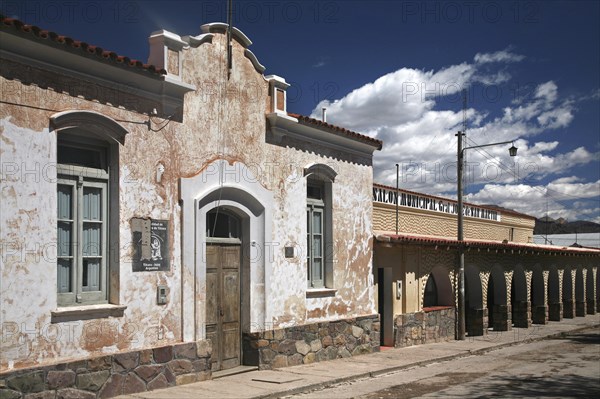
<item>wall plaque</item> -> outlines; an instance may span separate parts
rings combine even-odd
[[[136,218],[132,218],[131,223],[133,238],[133,249],[132,264],[133,272],[148,271],[170,271],[169,254],[168,225],[168,220],[159,220]]]

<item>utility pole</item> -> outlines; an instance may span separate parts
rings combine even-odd
[[[462,139],[465,134],[459,131],[456,135],[457,137],[457,177],[458,217],[457,235],[458,247],[458,319],[456,336],[457,340],[465,340],[466,328],[465,289],[465,276],[464,245],[463,225],[464,221],[463,210],[463,179],[464,157],[466,149],[472,149],[507,144],[512,142],[513,144],[509,151],[510,156],[513,157],[517,155],[517,149],[514,145],[514,141],[507,141],[467,147],[463,147]]]
[[[458,208],[458,225],[457,230],[459,266],[458,271],[458,323],[457,340],[465,340],[466,331],[465,312],[465,287],[464,254],[463,239],[464,241],[463,230],[463,180],[464,152],[462,146],[462,140],[464,133],[459,131],[456,135],[458,139],[457,142],[457,152],[458,156],[457,169],[457,186]]]
[[[399,208],[398,210],[399,203],[398,199],[399,195],[399,164],[396,164],[396,195],[395,199],[396,217],[396,235],[398,235],[399,229]]]

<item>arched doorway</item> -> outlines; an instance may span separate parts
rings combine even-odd
[[[506,282],[502,268],[498,265],[495,265],[491,270],[488,283],[487,294],[488,323],[488,327],[492,328],[496,331],[506,331],[510,329],[511,325],[511,318],[508,306],[507,305],[507,293]]]
[[[231,352],[238,352],[238,362],[245,365],[259,365],[259,351],[256,344],[257,332],[272,328],[265,323],[270,319],[271,304],[266,301],[266,276],[270,276],[273,258],[265,255],[266,247],[272,239],[272,222],[273,194],[256,181],[260,181],[245,164],[237,162],[231,163],[221,159],[210,163],[201,173],[189,178],[182,178],[180,182],[180,198],[182,202],[181,222],[182,226],[182,316],[183,320],[182,333],[183,341],[198,341],[210,338],[213,342],[213,355],[216,347],[226,346],[233,348]],[[225,329],[235,326],[240,332],[225,334],[215,333],[215,317],[227,317],[225,308],[218,304],[226,299],[213,293],[211,297],[212,304],[207,303],[208,296],[207,289],[211,282],[207,281],[207,277],[213,280],[214,290],[228,283],[236,284],[234,275],[228,274],[227,269],[236,269],[232,264],[239,259],[239,294],[225,288],[222,293],[238,299],[238,309],[233,308],[233,314],[239,314],[238,325],[225,320]],[[213,368],[224,368],[237,361],[229,361],[229,355],[225,353],[219,365],[213,364]],[[223,281],[218,281],[219,270],[220,266]],[[212,320],[208,320],[207,311],[212,312]],[[236,338],[238,343],[225,342]],[[223,250],[214,248],[219,246],[227,247]],[[206,329],[210,324],[214,330]]]
[[[530,311],[530,305],[527,294],[527,283],[525,273],[523,268],[520,264],[514,267],[511,285],[511,304],[513,324],[516,327],[528,328],[531,324]]]
[[[483,308],[482,297],[482,287],[478,269],[471,265],[465,266],[465,319],[466,331],[469,336],[476,336],[483,335],[487,329],[487,322],[484,320],[486,316],[487,310]]]
[[[593,271],[592,267],[588,267],[586,271],[586,306],[587,314],[595,314],[596,312],[595,294],[594,289],[594,282]]]
[[[424,293],[423,304],[424,308],[440,306],[454,306],[453,292],[451,282],[446,269],[441,266],[435,266],[432,270],[427,280]]]
[[[562,303],[560,299],[560,288],[559,273],[557,267],[553,265],[549,267],[548,284],[548,294],[549,320],[554,321],[562,321],[562,316],[563,310]]]
[[[536,265],[533,269],[531,284],[530,288],[531,296],[532,322],[536,324],[547,324],[547,318],[546,293],[543,272],[540,265]]]
[[[586,305],[584,291],[584,284],[583,269],[579,266],[576,271],[575,278],[575,308],[577,317],[584,317],[586,314]]]
[[[575,315],[575,304],[573,298],[573,284],[572,271],[570,267],[566,267],[563,273],[562,295],[563,305],[563,318],[573,318]]]

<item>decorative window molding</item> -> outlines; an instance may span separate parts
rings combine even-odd
[[[306,260],[307,268],[307,290],[315,290],[314,295],[331,294],[322,290],[334,288],[333,275],[333,257],[334,253],[332,211],[332,185],[337,174],[330,166],[322,164],[313,164],[305,168],[304,173],[306,178],[307,196],[306,218],[307,222],[307,256]],[[315,296],[310,294],[307,291],[307,296]]]
[[[58,255],[57,264],[57,303],[61,311],[73,307],[83,309],[90,305],[118,305],[119,299],[119,147],[124,143],[127,130],[112,119],[92,111],[67,111],[53,115],[50,119],[51,129],[57,132],[57,240]]]

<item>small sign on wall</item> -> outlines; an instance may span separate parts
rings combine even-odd
[[[159,220],[136,218],[132,218],[131,223],[133,239],[133,243],[132,266],[133,272],[150,271],[170,271],[169,257],[168,220]]]

